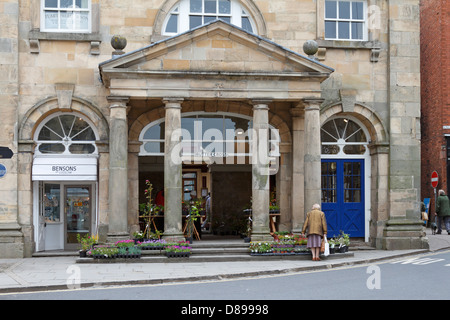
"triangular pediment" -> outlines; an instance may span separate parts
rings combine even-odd
[[[107,82],[113,78],[129,77],[133,74],[139,75],[161,73],[205,74],[217,73],[229,75],[244,75],[289,76],[294,75],[308,77],[314,76],[323,80],[329,76],[333,69],[305,56],[298,54],[262,37],[252,34],[225,22],[218,20],[173,37],[157,42],[145,47],[104,62],[99,65],[102,79]]]

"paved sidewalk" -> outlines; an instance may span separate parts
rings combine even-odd
[[[324,260],[318,262],[307,260],[284,260],[241,262],[225,262],[151,263],[119,263],[97,264],[76,264],[76,257],[47,257],[16,259],[0,259],[0,293],[13,292],[47,290],[114,285],[137,284],[156,284],[186,281],[217,280],[244,277],[327,269],[350,265],[364,264],[429,252],[428,250],[408,250],[396,251],[374,250],[356,250],[353,257]],[[430,252],[445,249],[450,249],[450,236],[445,232],[441,235],[431,235],[431,231],[427,229],[430,246]]]

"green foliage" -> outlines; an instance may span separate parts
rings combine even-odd
[[[88,234],[81,236],[78,232],[77,236],[77,240],[81,245],[81,249],[83,250],[87,250],[91,248],[94,244],[98,242],[98,236],[94,236],[94,235],[91,236]]]

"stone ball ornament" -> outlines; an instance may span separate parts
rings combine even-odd
[[[309,40],[305,42],[303,46],[303,51],[310,57],[314,56],[318,51],[319,47],[317,42],[313,40]]]
[[[126,46],[127,44],[127,40],[125,37],[118,35],[114,35],[111,39],[111,45],[114,49],[119,51],[123,50]]]

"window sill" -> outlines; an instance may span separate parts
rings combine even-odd
[[[371,62],[379,62],[379,55],[381,51],[381,46],[380,42],[376,41],[356,41],[334,40],[327,40],[319,39],[315,41],[318,43],[319,49],[318,56],[319,60],[325,60],[326,50],[328,48],[338,49],[371,50]]]
[[[32,30],[29,32],[30,52],[33,53],[40,53],[40,48],[39,43],[41,40],[60,41],[69,41],[86,42],[90,42],[91,46],[90,52],[92,55],[96,55],[100,54],[100,44],[102,40],[100,33],[75,33],[53,32],[42,32],[38,30]]]

